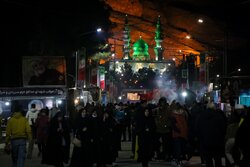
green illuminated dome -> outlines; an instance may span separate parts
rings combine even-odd
[[[136,60],[149,60],[150,58],[148,51],[148,45],[145,41],[141,39],[141,36],[140,39],[134,43],[133,48],[133,59]]]

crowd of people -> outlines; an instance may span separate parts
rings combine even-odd
[[[226,113],[221,110],[212,102],[200,103],[194,102],[193,106],[186,106],[174,101],[169,104],[163,96],[156,105],[143,100],[137,103],[110,103],[106,105],[96,104],[88,104],[84,106],[78,105],[72,113],[70,119],[66,119],[60,110],[44,108],[39,111],[35,110],[35,105],[23,116],[22,109],[18,104],[13,110],[13,115],[7,124],[6,137],[6,147],[11,146],[13,166],[24,166],[25,157],[32,158],[33,143],[37,143],[39,150],[38,156],[41,156],[41,163],[61,167],[67,164],[71,167],[92,167],[94,164],[98,167],[104,167],[109,164],[117,166],[116,160],[121,149],[121,142],[126,141],[132,141],[131,157],[144,167],[148,167],[148,163],[153,160],[163,160],[176,167],[182,167],[184,160],[189,161],[192,156],[199,155],[201,159],[201,163],[207,167],[222,167],[222,158],[226,158],[226,167],[247,167],[249,156],[249,135],[246,134],[249,130],[249,108],[238,104],[231,107],[230,113]],[[70,146],[73,141],[74,145],[73,151],[70,155]],[[26,145],[28,139],[28,154],[25,153]]]

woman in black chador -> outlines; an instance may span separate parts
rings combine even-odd
[[[90,167],[92,163],[91,159],[90,154],[89,154],[92,148],[90,147],[91,145],[91,143],[89,121],[89,115],[86,110],[87,109],[81,108],[83,109],[80,109],[78,114],[79,114],[76,120],[76,125],[74,131],[75,134],[74,134],[80,141],[81,139],[81,147],[77,146],[74,146],[72,154],[70,166],[68,167]]]
[[[154,145],[153,145],[155,134],[156,125],[155,124],[154,118],[153,118],[151,110],[147,108],[140,108],[144,111],[138,111],[141,112],[141,113],[137,121],[137,125],[138,143],[138,162],[140,162],[142,163],[142,167],[148,167],[148,162],[152,159],[154,151]]]
[[[51,121],[50,127],[49,128],[49,132],[46,150],[45,151],[45,155],[43,160],[42,163],[50,165],[54,165],[56,167],[63,167],[64,165],[62,164],[67,163],[68,163],[69,159],[70,141],[70,133],[68,125],[66,121],[62,112],[58,112],[53,118]]]
[[[116,137],[118,133],[115,127],[117,124],[116,120],[113,117],[111,112],[109,112],[105,111],[102,116],[100,127],[101,133],[101,155],[102,159],[101,160],[104,167],[108,164],[110,164],[114,163],[117,157],[118,157],[119,145],[117,145]],[[119,141],[120,143],[120,140]]]

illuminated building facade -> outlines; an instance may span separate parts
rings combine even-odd
[[[116,75],[116,81],[120,81],[117,85],[119,92],[123,92],[126,90],[127,95],[122,93],[121,98],[129,99],[129,96],[131,92],[137,93],[134,91],[136,90],[140,92],[144,92],[144,94],[151,92],[155,89],[159,89],[165,87],[163,79],[170,81],[174,79],[173,71],[175,71],[175,61],[171,60],[164,60],[162,55],[163,51],[161,44],[163,39],[162,37],[160,17],[159,16],[156,24],[155,41],[155,45],[154,50],[155,52],[154,59],[152,59],[148,51],[149,47],[147,43],[144,41],[141,35],[138,40],[132,45],[132,53],[130,53],[130,33],[128,25],[128,20],[126,15],[125,22],[125,27],[123,33],[123,55],[122,59],[112,59],[109,63],[109,71],[114,71],[114,75]],[[151,72],[153,78],[148,77],[145,81],[139,81],[142,75],[150,75]],[[110,85],[114,86],[114,81],[107,81],[110,82],[108,90],[112,92],[112,88],[110,88]],[[112,76],[113,80],[115,78]],[[136,97],[132,99],[137,99]]]

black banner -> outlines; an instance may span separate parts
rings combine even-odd
[[[66,92],[65,89],[61,88],[10,88],[8,89],[0,89],[0,97],[4,97],[21,96],[66,96]]]

